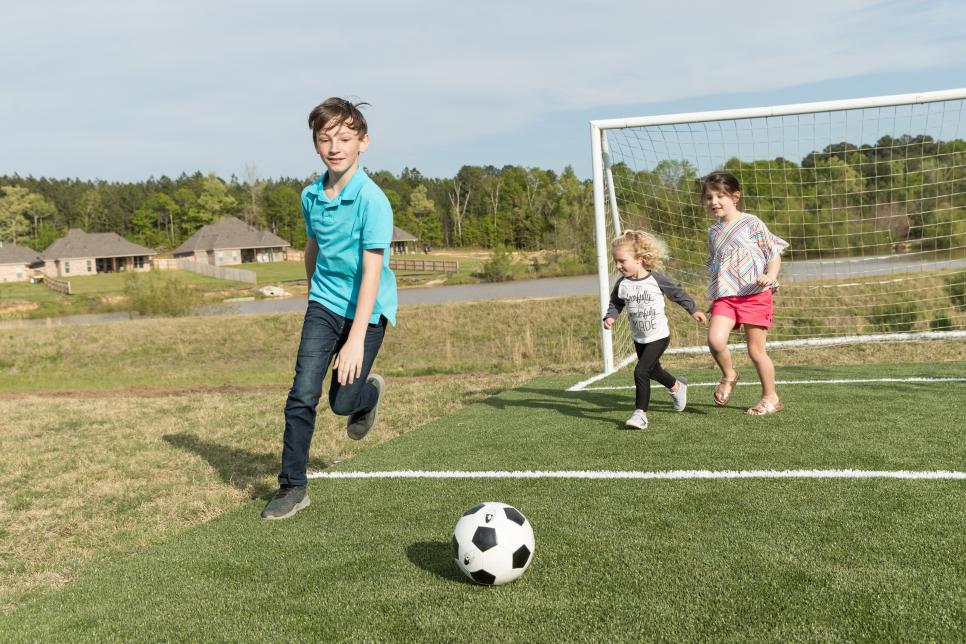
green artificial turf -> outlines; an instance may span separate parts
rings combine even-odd
[[[966,609],[966,481],[859,479],[627,480],[531,479],[323,479],[310,482],[311,507],[289,520],[268,523],[257,516],[266,499],[256,500],[145,552],[115,562],[0,619],[0,640],[9,641],[616,641],[660,640],[961,641]],[[729,408],[713,407],[709,388],[693,387],[688,411],[673,414],[666,393],[656,388],[649,431],[637,432],[620,428],[633,405],[633,390],[563,391],[579,377],[553,377],[502,393],[384,444],[340,465],[336,470],[576,470],[785,469],[966,470],[965,383],[895,383],[780,386],[786,411],[768,418],[747,418],[741,411],[756,400],[756,387],[740,388]],[[464,509],[489,499],[517,506],[533,523],[537,543],[533,565],[521,579],[501,588],[477,587],[462,577],[451,558],[450,532]],[[896,365],[883,375],[881,366],[784,369],[779,379],[964,376],[966,364],[934,365]],[[629,385],[627,372],[598,385]],[[692,382],[715,378],[711,371],[688,373]]]

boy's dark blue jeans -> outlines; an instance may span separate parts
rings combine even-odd
[[[321,396],[324,376],[333,358],[347,341],[353,320],[337,315],[315,301],[309,301],[303,324],[295,369],[295,376],[285,407],[285,428],[283,441],[282,464],[279,479],[280,485],[307,485],[306,471],[309,449],[316,423],[316,408]],[[329,392],[329,406],[335,414],[345,416],[370,410],[377,402],[378,392],[375,386],[367,382],[369,372],[383,341],[387,319],[383,317],[378,324],[369,324],[364,342],[364,355],[361,375],[350,385],[339,385],[336,372],[332,374]]]

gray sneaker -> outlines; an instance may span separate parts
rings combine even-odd
[[[279,489],[274,497],[262,511],[261,517],[265,519],[286,519],[310,505],[310,500],[307,494],[307,486],[303,486],[282,485]]]
[[[635,410],[630,418],[625,423],[626,426],[634,429],[638,429],[642,430],[648,428],[648,419],[646,413],[641,410]]]
[[[348,437],[354,440],[359,440],[366,436],[375,424],[377,419],[378,409],[385,386],[385,381],[379,374],[370,374],[367,381],[375,386],[378,391],[378,396],[375,404],[368,412],[352,414],[347,421],[347,433]]]
[[[673,408],[675,412],[680,412],[685,409],[687,402],[687,377],[682,376],[677,379],[680,384],[678,392],[669,391],[673,401]]]

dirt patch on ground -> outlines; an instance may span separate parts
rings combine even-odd
[[[10,302],[0,306],[0,316],[9,313],[15,313],[31,311],[38,308],[39,304],[28,302],[16,302]]]
[[[488,258],[492,255],[492,251],[488,250],[449,249],[443,249],[433,252],[445,258],[454,257],[483,258]],[[434,259],[431,255],[429,258]]]

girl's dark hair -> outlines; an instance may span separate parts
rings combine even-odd
[[[356,132],[360,139],[367,134],[367,122],[359,108],[371,105],[366,102],[353,103],[345,99],[334,97],[327,99],[312,110],[308,117],[308,124],[311,130],[314,144],[319,131],[326,130],[345,124],[350,129]]]
[[[729,173],[721,171],[717,171],[709,174],[703,179],[701,195],[703,197],[712,189],[732,195],[740,192],[740,185],[738,179],[733,175]],[[741,201],[740,197],[736,205],[740,210],[740,205]]]
[[[729,194],[733,194],[740,191],[740,186],[736,177],[729,173],[721,171],[709,173],[703,180],[702,189],[702,194],[706,194],[709,189],[715,189]]]

